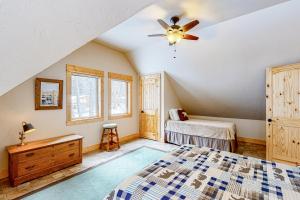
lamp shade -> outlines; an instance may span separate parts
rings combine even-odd
[[[31,123],[22,122],[23,129],[24,133],[28,133],[32,132],[36,130]]]

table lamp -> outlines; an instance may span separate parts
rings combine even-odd
[[[22,122],[23,131],[19,132],[20,137],[19,135],[20,142],[21,141],[19,145],[21,146],[25,145],[25,141],[24,143],[25,138],[25,134],[32,132],[36,130],[31,123]]]

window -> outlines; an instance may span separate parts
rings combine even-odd
[[[67,65],[67,125],[77,124],[91,122],[101,120],[103,117],[103,78],[104,74],[103,71],[85,68],[72,65]]]
[[[125,75],[113,73],[110,72],[109,75],[109,119],[123,118],[127,117],[131,117],[132,101],[132,76]]]

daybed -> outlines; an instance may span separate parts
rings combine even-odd
[[[221,150],[235,152],[237,144],[236,139],[236,131],[235,124],[230,122],[213,121],[197,119],[196,118],[192,118],[185,121],[169,120],[166,122],[165,131],[165,141],[169,143],[178,144],[176,145],[192,144],[200,147],[204,146]]]

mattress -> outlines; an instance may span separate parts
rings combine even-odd
[[[165,130],[168,131],[177,133],[181,133],[187,135],[191,135],[209,138],[213,138],[227,140],[234,140],[235,138],[235,124],[230,122],[215,121],[196,119],[192,119],[185,121],[181,121],[167,120]]]
[[[185,199],[190,200],[207,199],[238,200],[255,199],[274,199],[295,200],[300,199],[300,169],[286,165],[227,152],[204,147],[200,148],[188,145],[184,145],[168,154],[164,157],[123,182],[114,189],[105,199],[110,200],[123,199],[156,200]]]

